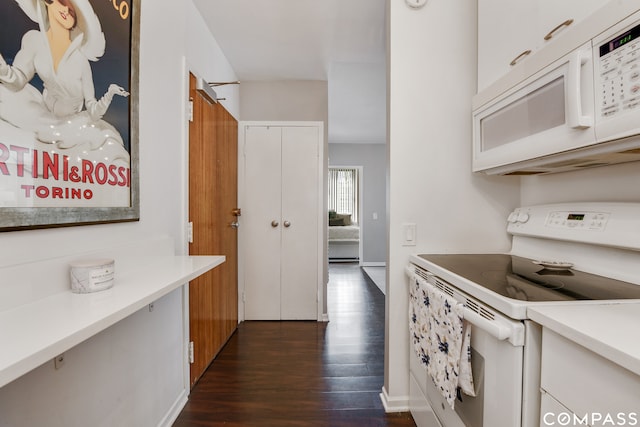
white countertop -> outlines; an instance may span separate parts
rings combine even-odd
[[[226,261],[224,256],[158,256],[147,259],[143,266],[135,271],[119,276],[116,268],[115,282],[112,288],[99,292],[84,294],[74,294],[71,290],[0,312],[0,388],[10,382],[103,330],[204,273]]]
[[[640,376],[640,320],[640,302],[623,302],[617,303],[557,305],[532,308],[527,309],[530,319],[543,326],[613,362]]]

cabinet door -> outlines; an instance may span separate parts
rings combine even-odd
[[[527,50],[531,51],[530,55],[550,44],[562,36],[579,22],[607,3],[603,0],[535,0],[478,0],[478,91],[481,91],[526,60],[527,55],[521,58],[515,65],[511,66],[510,62]],[[559,26],[550,40],[544,40],[545,36]],[[568,26],[560,25],[570,19],[574,22]]]
[[[282,136],[282,224],[281,313],[281,319],[317,319],[318,263],[318,245],[319,175],[318,171],[319,127],[285,127]]]
[[[606,4],[606,0],[566,0],[562,1],[552,0],[536,0],[539,5],[538,32],[536,48],[541,48],[563,36],[565,32],[572,28],[579,22]],[[554,29],[556,29],[551,38],[545,41],[544,37]],[[561,24],[569,20],[574,20],[571,24],[567,26]]]
[[[638,396],[640,396],[640,376],[589,350],[563,337],[551,330],[543,327],[541,367],[541,389],[571,411],[581,416],[594,413],[607,414],[621,414],[626,415],[638,412]]]
[[[482,90],[512,69],[510,62],[527,49],[533,50],[537,38],[541,38],[538,33],[537,17],[538,13],[538,3],[530,0],[478,0],[478,91]]]
[[[279,320],[280,315],[281,215],[281,127],[252,126],[246,128],[244,147],[245,175],[245,194],[242,215],[242,232],[245,257],[244,259],[245,283],[244,299],[245,303],[245,319],[250,320]]]

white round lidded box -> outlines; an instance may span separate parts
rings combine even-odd
[[[108,289],[112,287],[114,283],[115,263],[113,259],[90,259],[85,260],[80,260],[70,263],[71,290],[75,293],[88,293],[100,291]]]

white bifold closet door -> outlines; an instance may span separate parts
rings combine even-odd
[[[320,132],[318,126],[246,126],[245,131],[244,151],[245,195],[242,210],[242,230],[244,237],[244,296],[245,320],[271,320],[318,319],[318,236],[320,200],[319,189],[319,156]]]

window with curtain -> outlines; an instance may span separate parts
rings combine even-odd
[[[354,225],[358,223],[359,176],[358,169],[354,168],[342,168],[330,167],[328,175],[328,195],[329,199],[328,204],[329,211],[334,211],[341,214],[351,214],[351,220]]]

